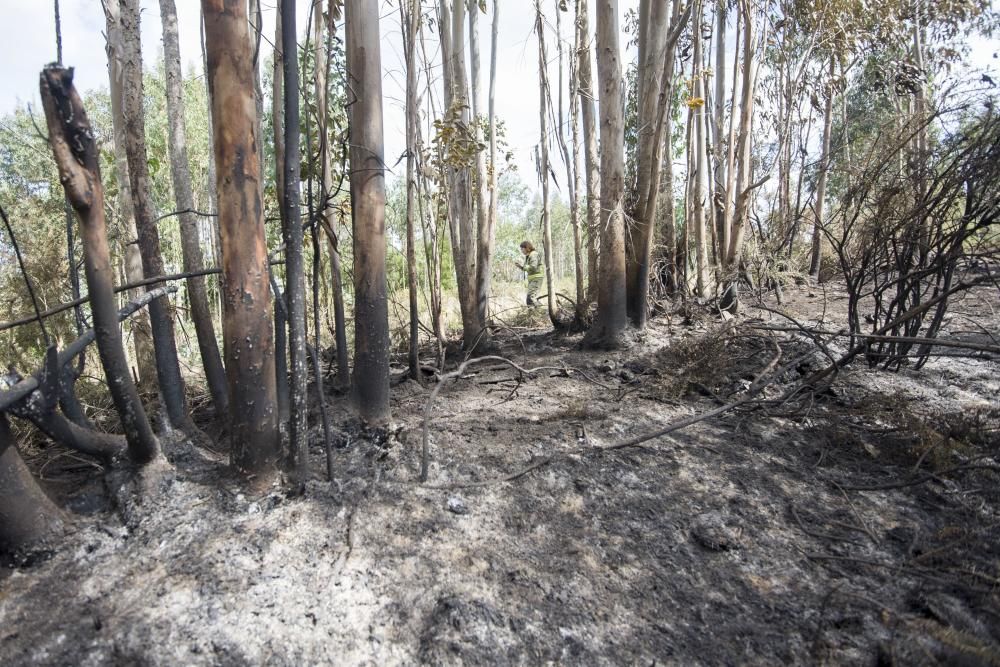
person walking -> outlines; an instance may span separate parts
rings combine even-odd
[[[539,254],[530,241],[525,240],[520,245],[520,249],[525,258],[524,264],[517,264],[518,267],[526,273],[527,290],[526,305],[535,307],[538,303],[536,298],[543,282],[545,271],[542,261]]]

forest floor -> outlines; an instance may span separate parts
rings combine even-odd
[[[442,387],[431,409],[429,481],[419,485],[422,416],[431,390],[408,380],[393,387],[394,430],[385,438],[359,432],[339,397],[329,402],[337,429],[334,483],[325,482],[321,428],[314,427],[313,479],[298,496],[276,488],[253,495],[225,470],[226,455],[176,443],[167,447],[174,471],[139,503],[127,484],[87,466],[70,480],[49,448],[31,459],[75,517],[73,528],[52,552],[0,573],[0,664],[582,664],[1000,664],[1000,362],[958,350],[896,373],[868,369],[859,358],[823,392],[788,394],[804,376],[829,364],[822,351],[800,333],[767,331],[754,326],[789,326],[789,321],[751,305],[730,323],[692,305],[657,317],[628,351],[596,353],[578,350],[579,338],[538,330],[503,339],[500,353],[524,367],[552,367],[526,376],[497,361],[476,365]],[[801,322],[837,329],[846,296],[837,287],[790,289],[781,307]],[[955,304],[946,337],[972,339],[1000,330],[995,292],[983,292]],[[608,448],[683,418],[713,410],[743,397],[749,402],[679,431],[629,447]],[[776,380],[753,397],[755,379],[773,369]],[[834,355],[847,344],[840,339],[827,347]]]

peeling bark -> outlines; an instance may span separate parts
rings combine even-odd
[[[280,448],[277,427],[274,355],[268,259],[264,231],[261,176],[253,85],[254,73],[244,4],[215,0],[201,0],[205,21],[209,81],[212,103],[223,272],[223,335],[227,375],[229,382],[232,423],[231,463],[239,470],[265,481],[275,472]]]

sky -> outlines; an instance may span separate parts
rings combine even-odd
[[[511,149],[522,180],[531,185],[536,180],[532,152],[538,141],[537,41],[534,32],[534,16],[532,0],[507,0],[501,4],[496,92],[497,116],[504,121]],[[4,47],[0,51],[0,115],[28,103],[39,113],[38,74],[44,65],[56,59],[53,3],[46,0],[0,0],[0,25],[6,26]],[[107,88],[107,57],[104,48],[104,16],[100,0],[60,0],[64,64],[75,68],[75,82],[80,91]],[[385,158],[388,165],[393,165],[405,149],[405,72],[397,3],[379,0],[383,75]],[[202,72],[199,0],[175,0],[178,13],[181,58],[184,70]],[[144,65],[149,68],[163,56],[158,0],[142,0],[141,22]],[[485,114],[488,88],[491,14],[480,16],[483,108]],[[554,0],[545,0],[550,29],[547,41],[551,78],[556,76],[555,61]],[[273,0],[262,0],[264,35],[273,40],[276,9]],[[302,35],[307,21],[309,0],[298,0],[298,30]],[[572,39],[570,14],[563,14],[563,40]],[[638,4],[638,0],[624,0],[619,10],[623,13]],[[557,163],[557,173],[565,169]]]
[[[496,111],[507,127],[507,138],[522,180],[533,187],[536,180],[532,151],[538,140],[537,41],[534,32],[534,16],[532,0],[502,0],[500,14]],[[6,26],[0,57],[0,114],[12,112],[16,106],[30,103],[39,113],[38,74],[45,64],[55,60],[55,37],[53,3],[48,0],[0,0],[0,25]],[[107,87],[107,64],[104,46],[104,17],[100,0],[60,0],[64,63],[75,68],[77,88],[84,91]],[[405,149],[404,97],[405,77],[397,3],[380,0],[383,74],[385,158],[388,165],[394,165]],[[200,0],[175,0],[178,12],[181,56],[185,71],[203,72],[200,42]],[[162,55],[158,0],[142,0],[142,36],[144,63],[150,68]],[[971,44],[973,65],[996,73],[998,42],[977,37]],[[547,42],[551,86],[556,86],[555,0],[543,0],[549,27]],[[488,84],[490,15],[480,15],[483,114]],[[274,33],[275,9],[273,0],[262,0],[264,35],[271,39]],[[304,34],[310,0],[298,0],[298,33]],[[563,40],[571,39],[571,14],[563,14]],[[621,16],[638,5],[638,0],[619,0]],[[553,155],[555,173],[560,174],[564,168]],[[623,53],[623,62],[629,62],[634,54]]]

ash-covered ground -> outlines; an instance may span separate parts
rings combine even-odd
[[[325,480],[321,429],[314,425],[313,479],[299,495],[277,486],[254,495],[226,470],[226,455],[174,441],[167,448],[173,469],[140,494],[124,472],[93,471],[64,485],[54,463],[42,473],[75,520],[56,548],[0,573],[0,665],[25,664],[278,664],[1000,664],[1000,378],[997,361],[978,355],[934,357],[924,369],[886,373],[855,362],[821,392],[794,389],[829,360],[806,335],[760,329],[789,322],[750,306],[740,319],[724,323],[707,311],[691,307],[658,317],[627,352],[579,351],[579,337],[536,331],[503,339],[500,353],[524,367],[552,367],[527,376],[502,363],[478,364],[442,388],[431,409],[429,481],[419,484],[422,417],[431,389],[408,381],[393,388],[393,431],[377,436],[357,429],[339,397],[329,402],[337,429],[333,483]],[[807,325],[837,310],[839,292],[800,288],[781,306]],[[682,419],[743,399],[747,403],[679,431],[626,448],[607,448]],[[948,336],[962,337],[963,317],[997,325],[986,295],[959,303]],[[38,470],[56,455],[43,452],[31,459]],[[845,342],[830,341],[827,352],[843,351]]]

